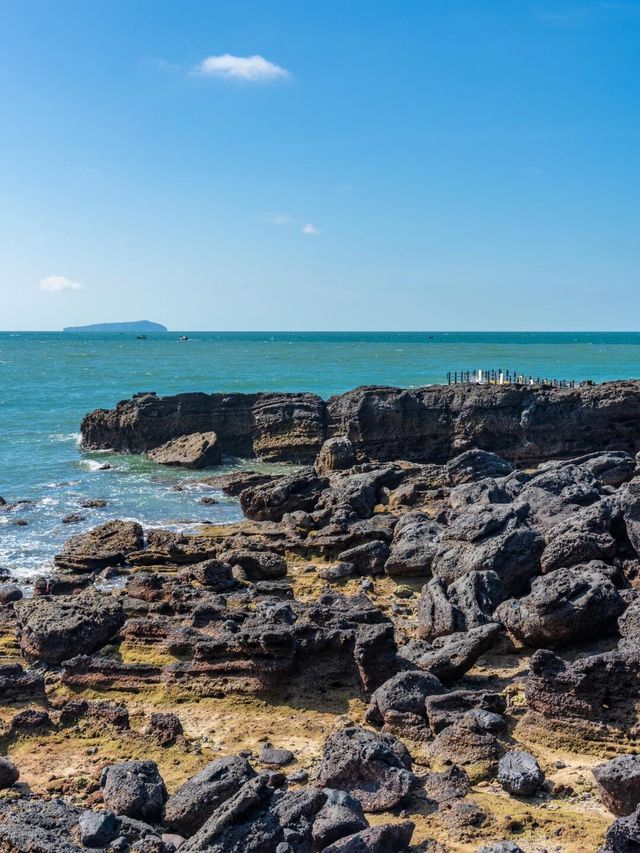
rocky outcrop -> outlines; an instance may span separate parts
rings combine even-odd
[[[627,380],[574,389],[503,386],[432,386],[416,389],[364,387],[324,401],[313,394],[183,394],[165,398],[147,392],[121,402],[113,410],[96,410],[85,417],[81,427],[84,445],[89,448],[113,448],[120,451],[145,452],[179,436],[214,430],[227,454],[312,464],[326,439],[345,436],[351,442],[357,459],[444,462],[469,449],[480,448],[523,466],[546,460],[609,450],[635,453],[640,447],[637,425],[640,414],[640,383]],[[603,476],[619,480],[620,466],[599,467]],[[483,470],[500,470],[490,465]]]
[[[114,520],[99,526],[86,533],[72,537],[66,542],[62,551],[53,558],[57,567],[77,572],[91,571],[124,564],[129,555],[143,547],[144,537],[142,528],[137,522]]]
[[[190,469],[200,469],[214,466],[220,464],[222,457],[222,449],[215,431],[205,433],[194,433],[173,439],[149,451],[147,456],[155,463],[165,465]]]
[[[125,621],[121,603],[112,596],[92,590],[75,596],[37,597],[16,603],[16,612],[22,652],[28,659],[44,661],[57,664],[77,654],[89,654],[101,648],[118,630]]]
[[[142,393],[119,403],[114,410],[97,410],[86,416],[81,427],[84,445],[89,448],[111,448],[122,451],[139,453],[149,451],[171,440],[195,433],[215,432],[226,454],[244,457],[256,456],[267,461],[288,461],[312,464],[326,437],[326,404],[314,394],[219,394],[189,393],[168,397],[159,397],[152,393]]]
[[[570,663],[563,660],[551,651],[539,650],[532,657],[525,693],[530,708],[548,720],[563,721],[581,720],[590,723],[597,729],[607,726],[623,731],[632,731],[637,719],[637,704],[640,697],[640,650],[630,652],[611,652],[587,656]]]

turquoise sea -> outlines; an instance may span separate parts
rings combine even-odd
[[[308,390],[327,397],[365,383],[411,386],[445,382],[447,370],[506,369],[555,378],[603,380],[640,377],[640,333],[225,333],[177,332],[151,335],[140,341],[134,335],[26,333],[0,333],[0,495],[8,501],[29,500],[13,512],[0,512],[0,563],[24,579],[48,568],[53,555],[67,537],[109,518],[135,518],[145,524],[193,530],[201,520],[231,520],[241,517],[237,503],[192,482],[200,476],[161,468],[140,458],[83,452],[79,445],[79,424],[84,414],[95,407],[108,407],[136,392],[149,389],[164,395],[189,390],[208,391]],[[80,509],[82,499],[103,497],[109,505],[102,509]],[[63,516],[80,512],[86,519],[77,525],[62,524]],[[207,493],[219,499],[216,505],[203,505],[197,500]],[[177,340],[182,333],[189,336],[187,343]],[[26,527],[14,524],[18,518],[27,522]],[[99,470],[105,462],[113,466],[108,470]]]

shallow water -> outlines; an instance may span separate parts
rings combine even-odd
[[[7,501],[33,500],[10,513],[0,513],[0,563],[22,578],[46,569],[65,538],[109,518],[131,518],[152,525],[191,529],[204,520],[231,521],[241,517],[237,502],[191,482],[202,476],[159,467],[139,457],[83,452],[78,443],[80,421],[85,413],[97,407],[112,407],[117,401],[143,389],[168,394],[191,390],[208,391],[308,390],[328,397],[362,384],[413,386],[445,382],[448,370],[505,369],[557,378],[603,380],[617,378],[634,378],[640,376],[640,333],[174,333],[147,336],[142,342],[133,335],[82,335],[55,333],[0,333],[0,493]],[[109,502],[105,509],[79,509],[81,499],[102,497]],[[86,517],[82,524],[62,525],[62,517],[78,512]],[[203,494],[213,495],[219,502],[213,506],[198,503]],[[189,342],[179,342],[179,334],[189,334]],[[24,527],[13,524],[19,518],[29,522]],[[186,482],[187,488],[176,492],[175,485]],[[111,464],[111,470],[99,470],[104,462]]]

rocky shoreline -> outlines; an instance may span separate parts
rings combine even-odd
[[[619,381],[575,388],[473,385],[431,386],[415,389],[363,387],[326,400],[309,393],[214,394],[192,393],[163,397],[143,392],[109,410],[96,410],[85,417],[80,428],[85,448],[137,453],[148,452],[173,439],[196,433],[215,433],[223,452],[231,456],[312,465],[325,440],[335,437],[349,438],[357,461],[408,461],[442,463],[469,449],[477,448],[497,453],[513,463],[522,466],[604,450],[639,451],[640,381]]]
[[[477,388],[359,389],[325,403],[312,395],[142,395],[86,417],[81,428],[85,446],[154,453],[159,464],[213,467],[224,453],[306,464],[289,473],[206,474],[203,483],[238,498],[246,520],[237,524],[203,527],[198,535],[183,535],[116,519],[70,538],[28,600],[7,577],[0,585],[0,853],[78,853],[89,850],[153,853],[401,853],[405,851],[511,853],[629,853],[640,849],[640,759],[637,755],[640,697],[640,383],[621,382],[580,389]]]

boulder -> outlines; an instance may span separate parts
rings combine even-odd
[[[295,758],[294,753],[289,750],[280,748],[275,748],[266,743],[261,751],[258,759],[261,763],[273,766],[285,766],[293,762]]]
[[[624,451],[606,451],[590,454],[570,460],[574,465],[579,465],[595,476],[602,485],[617,488],[632,479],[636,466],[636,461],[632,455]]]
[[[447,693],[447,689],[435,676],[428,672],[414,671],[407,671],[398,673],[382,684],[372,695],[366,714],[366,718],[369,723],[383,724],[388,711],[403,713],[410,713],[425,718],[425,701],[429,696]]]
[[[344,790],[360,801],[364,810],[372,812],[384,811],[400,804],[408,794],[415,780],[411,770],[411,759],[407,750],[401,742],[391,736],[374,734],[354,725],[350,725],[328,737],[324,743],[321,763],[318,773],[318,783],[324,786]]]
[[[168,747],[172,745],[180,738],[184,735],[183,728],[180,720],[175,714],[168,712],[157,712],[151,714],[147,725],[145,729],[145,735],[154,739],[162,746]]]
[[[387,544],[379,540],[373,540],[350,548],[338,554],[338,560],[352,565],[358,575],[380,575],[384,573],[385,565],[389,555],[389,548]]]
[[[114,520],[99,526],[86,533],[79,534],[70,538],[65,544],[61,552],[54,557],[54,562],[58,567],[80,572],[100,570],[107,567],[121,565],[126,562],[128,555],[143,547],[144,537],[142,528],[137,522]]]
[[[496,615],[509,631],[525,644],[535,648],[560,646],[606,635],[616,628],[617,619],[625,608],[625,603],[611,579],[612,568],[594,560],[588,564],[559,569],[537,578],[532,582],[530,594],[520,599],[511,599],[498,607]]]
[[[167,796],[167,792],[155,762],[148,760],[143,761],[127,761],[109,765],[102,770],[100,781],[105,806],[117,814],[145,821],[156,821],[160,819]]]
[[[93,848],[104,848],[115,838],[119,835],[119,825],[116,817],[113,812],[98,812],[86,811],[81,814],[78,822],[79,834],[79,839],[84,847]]]
[[[596,853],[636,853],[640,848],[640,806],[633,813],[628,816],[619,818],[611,825],[607,831],[604,846]]]
[[[287,563],[283,557],[270,551],[255,551],[239,549],[224,552],[220,555],[223,562],[231,566],[239,566],[247,579],[251,581],[270,580],[284,577],[287,573]]]
[[[199,831],[181,846],[182,853],[262,853],[273,853],[289,847],[285,840],[291,838],[299,850],[310,851],[313,826],[316,817],[327,801],[327,794],[318,788],[308,787],[292,792],[277,790],[285,780],[281,774],[264,773],[246,782],[239,790],[216,809]]]
[[[619,756],[602,764],[596,766],[593,770],[598,795],[606,807],[617,816],[626,816],[634,812],[640,803],[640,755],[633,754]]]
[[[498,715],[504,714],[506,710],[506,700],[502,694],[483,690],[458,690],[440,695],[431,695],[426,698],[426,713],[430,729],[434,735],[453,724],[471,710],[486,711]]]
[[[81,853],[81,849],[71,836],[77,829],[81,812],[77,809],[57,799],[46,801],[33,797],[14,799],[0,796],[0,850],[16,853]]]
[[[5,703],[26,701],[45,698],[43,673],[32,671],[27,671],[19,664],[5,664],[0,666],[0,700]]]
[[[506,476],[513,470],[511,464],[497,454],[477,449],[473,449],[460,454],[449,461],[446,466],[446,470],[449,482],[453,486],[480,480],[487,477],[496,478]]]
[[[0,583],[0,605],[6,605],[22,599],[23,595],[22,591],[17,585],[8,583]]]
[[[560,567],[567,567],[595,560],[609,561],[614,555],[616,548],[616,541],[610,533],[614,519],[617,515],[613,501],[604,499],[574,513],[549,527],[545,531],[545,547],[541,557],[541,568],[544,573],[549,573]]]
[[[284,515],[297,511],[311,512],[316,508],[321,494],[328,487],[328,478],[318,477],[312,468],[305,468],[293,474],[281,477],[272,482],[247,488],[240,493],[240,503],[246,518],[258,521],[281,521]]]
[[[344,791],[332,789],[324,789],[327,798],[323,806],[315,817],[312,829],[312,839],[315,850],[323,850],[334,842],[368,828],[368,824],[359,801]]]
[[[442,526],[422,513],[418,512],[410,512],[403,515],[396,525],[388,559],[385,564],[385,571],[392,576],[405,576],[428,575],[437,550],[438,539],[443,530]]]
[[[432,649],[426,652],[415,659],[415,663],[418,668],[435,676],[444,684],[448,685],[460,678],[469,670],[482,655],[493,647],[502,633],[499,625],[493,623],[471,629],[466,632],[453,634],[435,639]]]
[[[470,710],[461,716],[451,725],[440,731],[427,750],[429,757],[441,765],[449,765],[453,763],[467,769],[474,779],[488,776],[495,772],[498,761],[504,750],[502,743],[492,730],[495,728],[491,719],[487,721],[482,715]]]
[[[323,475],[335,471],[349,469],[356,463],[354,448],[350,440],[345,437],[334,437],[324,442],[315,461],[314,466],[317,473]]]
[[[17,782],[20,774],[15,764],[7,758],[3,756],[0,756],[0,789],[4,789],[9,788]]]
[[[409,821],[401,823],[378,825],[346,837],[325,848],[321,853],[408,853],[409,847],[415,825]]]
[[[535,758],[529,752],[512,750],[506,753],[500,760],[498,768],[498,781],[505,791],[514,796],[530,797],[537,793],[544,779],[544,775]]]
[[[449,502],[452,509],[458,512],[465,510],[467,507],[491,504],[505,504],[511,502],[511,497],[507,492],[502,481],[498,481],[490,476],[483,479],[459,485],[451,489],[449,493]]]
[[[219,806],[238,792],[243,784],[257,775],[247,760],[239,756],[230,756],[213,761],[205,766],[199,773],[187,781],[168,798],[164,808],[164,822],[173,831],[187,837],[192,835],[199,830]]]
[[[157,464],[193,469],[201,469],[219,465],[222,458],[222,450],[216,432],[198,432],[176,438],[148,451],[148,458]]]
[[[426,777],[424,781],[424,789],[428,798],[438,803],[453,799],[462,798],[466,796],[470,789],[470,782],[469,777],[464,769],[454,764],[444,772],[430,772]]]
[[[523,590],[528,580],[540,571],[540,556],[544,547],[543,535],[520,520],[520,513],[510,505],[493,504],[468,509],[455,518],[443,533],[432,566],[433,574],[441,578],[447,586],[472,571],[492,571],[498,576],[506,594],[517,594]]]
[[[20,648],[27,659],[57,664],[79,654],[90,654],[105,645],[123,625],[124,615],[121,602],[111,595],[92,590],[73,596],[59,596],[53,597],[39,596],[16,603],[15,608],[20,638]]]
[[[434,578],[422,588],[418,613],[418,634],[425,639],[431,640],[441,636],[461,632],[490,623],[495,609],[505,597],[501,582],[497,574],[491,571],[478,572],[474,571],[463,576],[446,588],[441,578]]]
[[[231,567],[229,564],[216,559],[210,559],[190,565],[181,570],[178,575],[181,580],[190,581],[194,581],[216,593],[222,593],[238,587],[238,583],[232,575]]]

